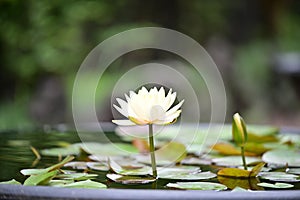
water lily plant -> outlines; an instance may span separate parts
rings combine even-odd
[[[118,125],[123,125],[127,126],[134,125],[148,125],[149,129],[149,141],[151,160],[152,167],[153,177],[157,177],[156,163],[154,150],[153,128],[153,124],[160,125],[165,125],[174,123],[181,113],[180,109],[185,100],[172,107],[175,101],[176,97],[176,92],[172,92],[171,88],[166,96],[164,87],[162,87],[158,90],[155,86],[148,91],[144,86],[136,93],[130,90],[129,95],[125,94],[126,101],[122,99],[118,98],[116,99],[120,106],[113,105],[116,110],[128,119],[122,120],[112,120],[112,122]]]

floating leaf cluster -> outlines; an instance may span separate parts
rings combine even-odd
[[[14,179],[1,182],[1,184],[21,184],[31,186],[37,185],[73,188],[95,188],[102,189],[110,187],[112,183],[132,186],[144,184],[152,185],[157,182],[164,182],[164,189],[207,190],[221,191],[230,189],[234,191],[243,190],[286,189],[295,187],[300,181],[300,152],[300,138],[290,134],[281,135],[275,127],[253,126],[247,126],[247,143],[243,143],[245,152],[245,158],[247,165],[247,170],[243,169],[243,162],[241,158],[239,146],[232,140],[231,126],[224,126],[220,138],[217,143],[205,143],[201,134],[207,131],[205,127],[200,130],[193,144],[189,144],[183,136],[174,139],[175,127],[166,128],[159,134],[155,138],[157,165],[157,179],[152,177],[151,162],[147,143],[141,139],[131,138],[117,130],[117,134],[127,142],[109,143],[97,143],[93,142],[69,144],[65,142],[63,146],[38,150],[42,156],[40,163],[45,158],[66,157],[62,161],[54,165],[40,169],[36,168],[24,169],[20,171],[26,178],[22,183]],[[187,138],[190,133],[190,127],[180,129]],[[135,133],[135,127],[125,127],[126,131]],[[208,141],[216,135],[206,136]]]

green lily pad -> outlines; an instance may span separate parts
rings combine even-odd
[[[58,170],[53,170],[55,171],[52,171],[45,173],[34,175],[29,176],[26,180],[25,179],[24,185],[29,186],[44,185],[48,183],[53,177],[55,177],[58,172]]]
[[[22,184],[14,179],[11,180],[7,181],[4,181],[0,182],[0,184],[11,184],[16,185],[20,185]]]
[[[107,174],[106,177],[115,182],[125,184],[146,184],[151,183],[155,181],[157,180],[151,177],[147,177],[133,176],[126,176],[118,174]]]
[[[89,154],[101,155],[108,156],[125,155],[136,154],[138,153],[138,149],[132,145],[131,144],[119,143],[97,143],[87,142],[82,144],[81,143],[81,148],[86,152]]]
[[[183,172],[169,171],[166,171],[158,173],[158,178],[163,179],[183,180],[205,180],[213,178],[217,176],[217,175],[209,171],[205,172]]]
[[[227,156],[225,157],[218,158],[214,158],[213,157],[212,162],[219,166],[242,166],[243,164],[241,156]],[[257,157],[245,157],[246,159],[246,163],[249,165],[256,163],[261,161],[261,159]]]
[[[62,186],[62,187],[69,188],[77,188],[94,189],[105,189],[108,187],[104,184],[99,182],[88,180],[84,180],[86,181],[80,181],[76,182],[63,185]]]
[[[155,152],[157,160],[166,160],[171,162],[175,162],[175,163],[179,162],[185,158],[187,154],[185,145],[181,143],[177,142],[171,142],[169,143],[168,143],[164,146]]]
[[[184,189],[189,190],[211,190],[218,191],[225,190],[228,188],[224,185],[219,183],[207,182],[178,182],[176,183],[169,183],[165,186],[172,188]]]
[[[64,167],[70,167],[74,169],[82,170],[87,169],[87,163],[85,162],[79,161],[75,161],[73,162],[69,162],[64,165]]]
[[[86,164],[88,168],[99,171],[109,171],[109,167],[107,163],[101,162],[87,162]]]
[[[41,154],[47,156],[61,156],[74,155],[78,155],[80,152],[80,145],[78,144],[73,144],[66,147],[57,148],[53,148],[45,149],[41,150]]]
[[[296,167],[300,167],[300,153],[292,150],[286,150],[276,149],[267,152],[263,154],[262,159],[264,162],[278,165],[287,166],[285,165]]]
[[[22,174],[26,176],[29,175],[33,175],[42,174],[48,172],[48,170],[46,169],[23,169],[19,172]]]
[[[58,178],[70,180],[73,180],[78,181],[87,180],[93,178],[95,178],[99,175],[95,174],[81,173],[71,173],[67,174],[60,174],[55,177]]]
[[[67,179],[57,180],[52,179],[52,180],[49,181],[48,185],[51,186],[56,187],[60,187],[67,184],[74,183],[74,181],[72,180]]]
[[[265,179],[273,181],[284,182],[300,182],[299,176],[292,174],[288,174],[284,172],[261,172],[259,175],[259,176],[261,179]]]
[[[159,166],[166,165],[170,165],[179,162],[185,158],[187,154],[185,145],[181,144],[183,143],[175,142],[170,142],[168,143],[159,149],[155,151],[156,159],[156,164]],[[146,154],[148,155],[138,155],[134,157],[137,159],[138,163],[139,162],[151,165],[151,161],[150,154]]]
[[[248,133],[253,134],[259,135],[260,136],[264,136],[275,135],[279,133],[279,129],[278,127],[263,125],[247,125]]]
[[[54,170],[59,169],[67,163],[74,159],[74,157],[72,156],[67,156],[65,159],[58,163],[47,168],[43,169],[24,169],[20,171],[23,175],[27,176],[28,175],[34,175],[43,174]]]
[[[290,174],[295,174],[300,175],[300,168],[289,168],[285,171]]]
[[[123,175],[149,175],[151,171],[151,167],[147,166],[143,166],[142,168],[132,169],[125,168],[123,167],[113,160],[109,160],[109,165],[110,167],[115,173]]]
[[[189,157],[184,159],[181,161],[181,164],[188,165],[209,165],[211,164],[211,160],[202,158],[201,159],[199,158],[193,157]]]
[[[159,167],[157,168],[158,174],[161,173],[169,172],[182,173],[186,173],[184,172],[191,173],[196,173],[201,171],[200,167],[198,166],[192,166],[178,165],[180,166],[175,165],[177,166],[163,167]]]
[[[262,182],[260,183],[256,184],[262,187],[274,188],[279,189],[290,188],[294,187],[294,185],[286,183],[276,183],[274,184]]]

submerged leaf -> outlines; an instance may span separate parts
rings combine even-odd
[[[277,189],[290,188],[294,187],[294,185],[285,183],[276,183],[274,184],[262,182],[260,183],[256,184],[262,187],[276,188]]]
[[[213,190],[218,191],[225,190],[228,188],[224,185],[219,183],[207,182],[178,182],[176,183],[169,183],[165,186],[172,188],[184,189],[189,190]]]
[[[126,176],[118,174],[107,174],[106,177],[115,182],[125,184],[144,184],[151,183],[155,181],[157,180],[151,177],[147,177],[131,176]]]

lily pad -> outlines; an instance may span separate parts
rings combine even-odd
[[[64,167],[70,167],[74,169],[82,170],[87,169],[87,165],[86,162],[76,161],[72,162],[69,162],[64,165]]]
[[[47,168],[43,169],[24,169],[20,171],[23,175],[34,175],[43,174],[54,170],[59,169],[67,163],[73,160],[75,158],[72,156],[67,156],[65,159],[58,163]]]
[[[279,189],[290,188],[294,187],[294,185],[286,183],[276,183],[274,184],[262,182],[260,183],[256,184],[262,187],[274,188]]]
[[[187,154],[185,145],[181,143],[177,142],[172,142],[168,143],[164,146],[155,152],[157,160],[165,160],[170,161],[175,163],[179,162],[185,158]]]
[[[88,168],[99,171],[109,171],[109,167],[107,163],[99,162],[88,162],[86,163],[88,167]]]
[[[4,181],[0,182],[0,184],[11,184],[16,185],[20,185],[22,184],[14,179],[11,180],[7,181]]]
[[[125,155],[136,154],[138,153],[138,149],[132,145],[131,144],[121,143],[99,143],[87,142],[82,144],[81,143],[81,148],[86,152],[89,154],[101,155],[108,156]]]
[[[213,157],[212,162],[219,166],[242,166],[243,164],[241,156],[226,156],[228,157],[214,158]],[[246,163],[249,165],[256,163],[261,161],[261,159],[257,157],[245,157],[246,159]]]
[[[232,145],[228,143],[218,143],[214,145],[213,144],[212,149],[219,152],[220,154],[225,155],[241,155],[241,151],[240,148],[237,148]],[[249,152],[245,152],[245,156],[256,156],[256,154],[254,153]]]
[[[252,133],[248,133],[248,142],[253,143],[261,143],[272,142],[276,142],[278,141],[277,137],[276,137],[273,135],[259,135]]]
[[[292,150],[286,150],[276,149],[267,152],[263,154],[262,159],[264,162],[278,165],[287,166],[285,165],[296,167],[300,167],[300,153]]]
[[[251,172],[247,170],[235,168],[224,168],[218,171],[218,173],[219,176],[238,177],[236,178],[246,178],[250,177],[250,174]]]
[[[176,183],[169,183],[165,186],[172,188],[184,189],[189,190],[211,190],[218,191],[225,190],[228,188],[224,185],[219,183],[207,182],[178,182]]]
[[[78,181],[87,180],[93,178],[95,178],[99,175],[95,174],[81,173],[71,173],[67,174],[60,174],[55,177],[58,178],[70,180],[73,180]]]
[[[184,159],[181,162],[181,164],[188,165],[209,165],[211,164],[211,160],[202,158],[200,159],[201,158],[192,157],[188,157]]]
[[[94,189],[105,189],[108,187],[104,184],[99,182],[88,180],[84,180],[86,181],[80,181],[76,182],[63,185],[62,186],[62,187],[69,188],[77,188]]]
[[[209,171],[205,172],[183,172],[169,171],[166,171],[158,173],[158,178],[163,179],[183,180],[205,180],[213,178],[217,176],[217,175]]]
[[[66,147],[57,148],[53,148],[45,149],[41,150],[41,154],[47,156],[61,156],[74,155],[78,155],[80,152],[80,145],[78,144],[73,144]]]
[[[261,170],[265,164],[266,163],[260,163],[253,167],[251,171],[246,170],[237,168],[224,168],[218,171],[218,175],[223,176],[233,177],[240,178],[245,178],[254,177],[258,175],[258,174]]]
[[[126,176],[118,174],[107,174],[106,177],[115,182],[125,184],[144,184],[151,183],[155,181],[157,180],[151,177],[147,177],[133,176]]]
[[[24,185],[29,186],[44,185],[48,183],[53,177],[55,177],[58,172],[58,170],[54,170],[49,172],[36,175],[32,175],[27,178],[24,183]]]
[[[49,186],[60,187],[64,185],[69,184],[74,182],[73,180],[65,179],[57,180],[51,179],[53,180],[50,180],[48,184]]]
[[[178,142],[170,142],[168,143],[159,149],[155,151],[156,159],[156,164],[159,166],[166,165],[170,165],[179,162],[185,158],[187,154],[185,145],[182,144]],[[135,157],[137,160],[139,162],[147,164],[151,164],[151,161],[150,154],[146,154],[148,155],[138,155]]]
[[[300,182],[299,176],[297,175],[292,174],[288,174],[284,172],[262,172],[258,174],[261,179],[265,179],[273,181],[284,182]]]
[[[270,148],[266,148],[264,145],[264,144],[252,142],[247,142],[245,145],[245,150],[247,153],[251,153],[255,155],[261,155],[267,151],[271,149]],[[246,154],[245,154],[246,156],[248,155]],[[251,156],[250,154],[249,156]]]
[[[300,168],[289,168],[285,171],[290,174],[295,174],[300,175]]]
[[[123,167],[113,160],[109,160],[109,165],[110,167],[115,173],[123,175],[149,175],[151,170],[151,167],[147,166],[143,166],[142,168],[132,169],[125,168]]]

